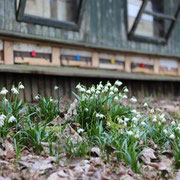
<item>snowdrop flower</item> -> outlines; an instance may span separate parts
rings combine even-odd
[[[180,131],[180,127],[177,127],[176,130]]]
[[[100,92],[101,88],[100,85],[99,87],[98,85],[97,90],[99,90]]]
[[[165,114],[161,114],[160,117],[162,120],[165,116]]]
[[[168,132],[165,128],[163,131],[167,136]]]
[[[172,120],[171,125],[175,126],[176,124],[174,120],[173,122]]]
[[[54,90],[58,90],[59,88],[60,87],[56,86],[55,85]]]
[[[91,93],[94,93],[95,92],[95,88],[93,86],[91,89]]]
[[[135,134],[135,136],[134,137],[138,139],[140,137],[139,134]]]
[[[137,122],[139,120],[135,117],[133,117],[132,120],[133,122]]]
[[[110,81],[109,83],[108,81],[107,86],[109,86],[110,88],[111,84]]]
[[[0,117],[1,118],[4,120],[6,119],[6,117],[3,113]]]
[[[77,89],[81,89],[81,85],[79,83],[76,87]]]
[[[8,92],[9,91],[5,88],[3,88],[0,92],[1,95],[6,95]]]
[[[129,118],[124,118],[125,123],[126,122],[130,120]]]
[[[24,85],[20,84],[19,87],[19,89],[24,89]]]
[[[126,92],[128,92],[130,91],[126,88],[125,87],[124,92],[128,93]]]
[[[84,131],[84,129],[80,128],[76,131],[79,133],[85,132]]]
[[[114,99],[116,101],[118,101],[119,99],[116,95]]]
[[[122,82],[118,80],[115,82],[115,85],[120,86],[122,85]]]
[[[155,116],[152,121],[155,122],[157,122],[157,118]]]
[[[88,108],[85,108],[85,111],[88,112]]]
[[[127,131],[127,134],[131,136],[132,134],[133,136],[133,132],[131,131]]]
[[[114,95],[114,92],[111,91],[109,94],[110,95]]]
[[[8,123],[16,122],[16,118],[12,115],[8,120]]]
[[[151,108],[150,113],[154,113],[154,109],[152,109]]]
[[[38,95],[36,95],[35,98],[35,100],[39,100],[40,99]]]
[[[123,99],[127,99],[127,95],[123,95],[122,98]]]
[[[147,124],[143,121],[142,123],[141,121],[141,125],[144,126]]]
[[[158,123],[159,127],[161,124],[160,120]]]
[[[106,117],[102,114],[98,113],[97,112],[96,117],[102,119]]]
[[[166,119],[164,118],[163,117],[162,122],[166,122]]]
[[[131,110],[131,112],[136,114],[137,113],[136,109],[132,109],[134,110]]]
[[[19,94],[18,90],[14,87],[10,90],[14,93],[12,94]]]
[[[136,103],[137,101],[138,100],[134,97],[133,97],[129,100],[133,103]]]
[[[5,103],[8,103],[8,99],[4,98],[6,99],[4,99]]]
[[[113,85],[110,89],[112,92],[114,90],[114,86]]]
[[[114,88],[114,92],[118,92],[118,88]]]
[[[53,98],[50,98],[50,102],[53,102]]]
[[[91,91],[89,90],[86,91],[87,94],[91,94]]]
[[[4,126],[4,120],[1,120],[0,118],[0,127]]]
[[[108,87],[105,87],[104,90],[104,92],[108,92]]]
[[[86,89],[81,87],[79,90],[81,92],[85,92],[86,90]]]
[[[127,123],[125,121],[124,124],[125,128],[127,125]]]
[[[148,107],[148,105],[149,104],[145,103],[144,102],[143,107]]]
[[[110,122],[107,122],[107,126],[111,126]]]
[[[124,122],[121,118],[117,118],[118,123],[123,123]]]
[[[97,95],[101,93],[100,92],[98,89],[96,92]]]
[[[171,134],[169,138],[171,139],[175,139],[175,138],[174,134]]]

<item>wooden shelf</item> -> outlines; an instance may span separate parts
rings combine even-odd
[[[119,79],[134,80],[138,80],[157,81],[175,81],[180,82],[180,77],[176,76],[158,75],[147,74],[141,73],[132,73],[115,71],[111,70],[93,69],[78,68],[72,67],[42,67],[38,66],[22,65],[0,65],[0,72],[18,73],[31,74],[54,75],[57,76],[82,77],[95,78],[102,78]]]

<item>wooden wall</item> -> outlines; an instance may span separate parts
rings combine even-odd
[[[73,45],[78,45],[95,48],[101,48],[117,50],[135,52],[154,54],[166,55],[173,56],[180,56],[180,38],[179,34],[180,30],[180,17],[178,18],[177,23],[174,29],[170,39],[166,45],[153,44],[149,43],[143,43],[132,41],[127,40],[127,23],[126,0],[87,0],[80,31],[78,32],[45,26],[30,24],[16,21],[15,0],[0,0],[0,35],[9,37],[14,36],[18,38],[25,38],[50,41],[58,43],[65,43]],[[176,8],[180,0],[165,0],[165,8],[170,10],[170,14],[174,14]]]
[[[73,99],[72,91],[76,93],[76,86],[79,82],[87,86],[98,83],[102,81],[104,85],[109,79],[112,83],[116,80],[110,79],[88,78],[58,76],[38,75],[23,74],[9,73],[0,73],[0,89],[5,86],[10,90],[12,85],[13,84],[17,85],[21,80],[25,87],[25,91],[21,90],[20,97],[22,99],[24,99],[30,102],[34,101],[34,98],[38,93],[44,96],[51,96],[55,98],[62,96],[68,98]],[[134,96],[142,98],[146,96],[159,97],[173,98],[177,99],[180,98],[180,83],[176,82],[168,82],[148,81],[128,80],[122,80],[123,84],[127,86],[130,92],[129,93],[130,96],[134,95]],[[56,85],[60,86],[58,91],[54,91],[54,86]]]

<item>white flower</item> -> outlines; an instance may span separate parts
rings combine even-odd
[[[161,114],[160,117],[162,120],[165,116],[165,114]]]
[[[180,127],[177,127],[176,130],[180,131]]]
[[[100,92],[98,89],[96,92],[97,95],[101,93]]]
[[[131,131],[127,131],[127,134],[131,136],[132,134],[133,136],[133,132]]]
[[[166,119],[164,118],[163,117],[162,122],[166,122]]]
[[[86,90],[86,89],[81,87],[79,90],[81,92],[85,92]]]
[[[88,108],[85,108],[85,111],[88,112]]]
[[[21,83],[19,86],[19,89],[24,89],[24,87]]]
[[[95,88],[93,86],[91,89],[91,93],[94,93],[95,92]]]
[[[117,118],[118,123],[123,123],[124,122],[121,118]]]
[[[110,81],[109,83],[108,81],[107,86],[109,86],[110,88],[111,84]]]
[[[102,119],[106,117],[102,114],[98,113],[97,112],[96,117]]]
[[[113,85],[110,89],[112,92],[114,90],[114,86]]]
[[[171,139],[175,139],[175,135],[173,134],[171,134],[169,138]]]
[[[98,86],[97,89],[98,90],[100,91],[101,90],[101,86]]]
[[[60,87],[56,86],[55,85],[54,90],[58,90],[59,88]]]
[[[133,97],[129,100],[133,103],[136,103],[137,101],[138,100],[134,97]]]
[[[148,107],[148,105],[149,104],[145,103],[144,102],[143,107]]]
[[[127,123],[125,121],[124,124],[125,128],[127,125]]]
[[[134,118],[133,116],[132,121],[137,122],[138,120],[135,116]]]
[[[16,118],[12,115],[8,120],[8,123],[16,122]]]
[[[118,88],[114,88],[114,92],[118,92]]]
[[[4,120],[1,120],[0,118],[0,127],[4,126]]]
[[[167,136],[168,132],[165,128],[163,131]]]
[[[122,85],[122,82],[118,80],[115,82],[115,85],[120,86]]]
[[[155,116],[152,120],[153,122],[157,122],[157,118]]]
[[[132,109],[134,110],[131,110],[131,112],[136,114],[137,113],[136,109]]]
[[[104,92],[108,92],[109,88],[108,90],[108,87],[105,87],[104,90]]]
[[[139,119],[142,117],[139,113],[138,113],[136,117]]]
[[[147,124],[143,121],[142,123],[141,121],[141,125],[144,126]]]
[[[76,131],[79,133],[84,132],[84,129],[80,128]]]
[[[86,91],[87,94],[91,94],[91,91],[89,90]]]
[[[5,103],[8,103],[8,99],[4,98],[6,99],[4,99]]]
[[[127,95],[123,95],[122,98],[123,99],[127,99]]]
[[[6,117],[3,113],[0,117],[1,118],[4,120],[6,119]]]
[[[154,113],[154,109],[152,109],[151,108],[150,113]]]
[[[171,125],[174,125],[172,126],[176,125],[175,121],[173,121],[172,120]]]
[[[124,118],[125,123],[126,122],[130,120],[129,118]]]
[[[111,126],[110,122],[107,122],[107,126]]]
[[[124,92],[128,92],[130,91],[126,88],[125,87]]]
[[[77,89],[81,89],[81,85],[79,83],[76,87]]]
[[[109,94],[110,95],[114,95],[114,92],[111,91]]]
[[[53,102],[53,98],[50,98],[50,102]]]
[[[119,99],[118,96],[115,96],[114,99],[116,101],[120,100]]]
[[[35,97],[35,100],[39,100],[39,96],[37,94]]]
[[[9,91],[5,88],[3,88],[0,92],[1,95],[6,95],[8,92]]]
[[[161,122],[159,120],[158,125],[161,125]]]
[[[18,90],[14,87],[10,90],[14,93],[12,94],[19,94]]]
[[[139,138],[139,134],[135,134],[135,136],[134,137],[138,139]]]

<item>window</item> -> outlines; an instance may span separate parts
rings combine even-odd
[[[59,27],[73,30],[77,30],[79,29],[85,4],[85,0],[20,0],[18,10],[18,14],[17,18],[19,21],[23,21],[25,22],[38,24],[45,25],[53,27]]]
[[[128,23],[128,38],[131,40],[136,40],[155,43],[166,43],[172,31],[174,26],[180,10],[180,6],[177,7],[177,10],[175,7],[171,7],[169,3],[169,9],[173,10],[173,15],[172,12],[169,16],[169,13],[165,11],[165,9],[164,4],[165,6],[164,0],[159,1],[155,0],[127,0]],[[174,14],[174,10],[176,11]]]

